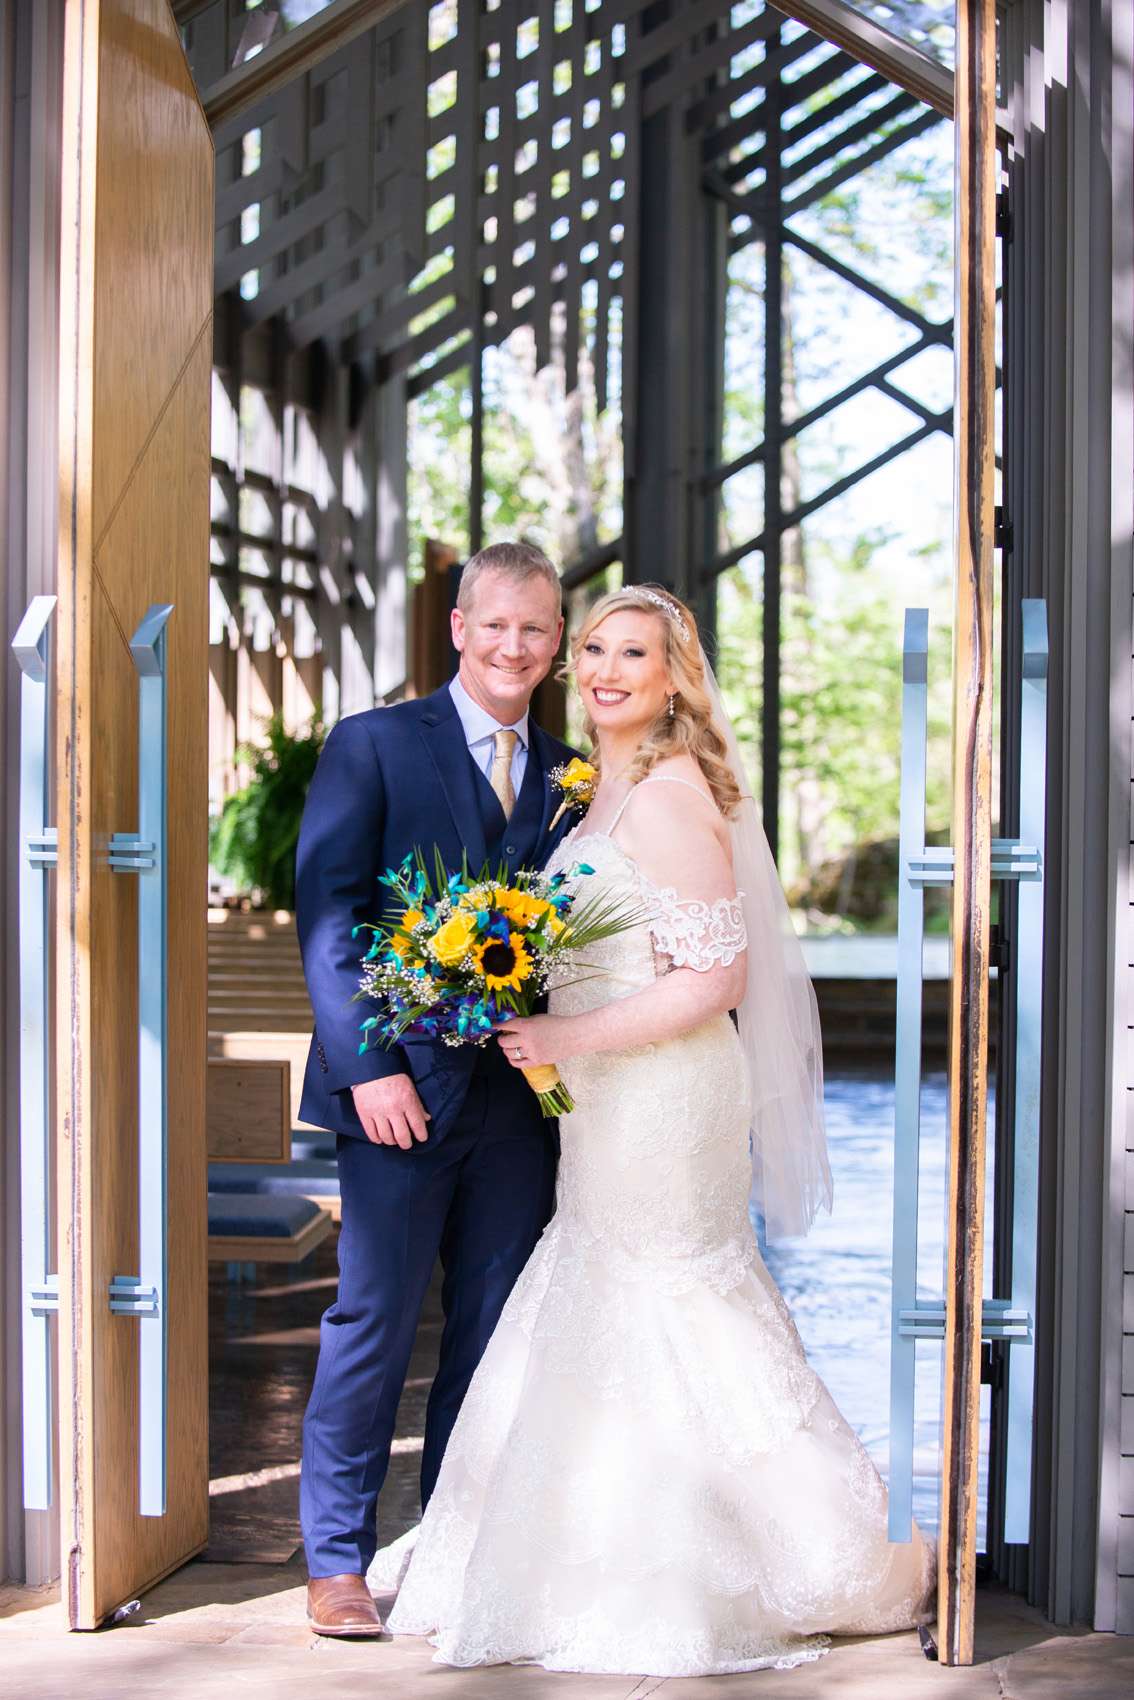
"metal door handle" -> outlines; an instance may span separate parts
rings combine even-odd
[[[889,1539],[900,1543],[911,1540],[916,1380],[915,1340],[901,1331],[898,1316],[917,1302],[917,1208],[919,1177],[924,905],[923,881],[909,875],[916,857],[924,861],[927,737],[928,609],[906,609],[903,648],[903,678],[896,1020],[890,1424]]]
[[[1005,1347],[1007,1437],[1004,1497],[1004,1540],[1020,1544],[1029,1540],[1034,1393],[1040,1062],[1042,1010],[1047,654],[1046,607],[1041,599],[1022,602],[1020,837],[992,840],[991,878],[1019,886],[1014,968],[1016,1003],[1011,1297],[983,1301],[982,1339],[1002,1341]],[[924,887],[953,880],[953,850],[925,845],[928,612],[908,609],[904,637],[899,880],[890,1412],[889,1540],[900,1543],[911,1539],[915,1410],[915,1352],[917,1341],[945,1338],[945,1300],[917,1300],[917,1238]]]
[[[50,624],[57,598],[40,594],[30,604],[10,646],[21,669],[19,814],[19,880],[21,1267],[22,1403],[23,1433],[23,1503],[27,1509],[48,1510],[52,1496],[53,1380],[49,1318],[58,1308],[58,1276],[53,1270],[50,1215],[49,1008],[50,914],[48,872],[57,865],[56,831],[48,826],[48,691]]]
[[[138,874],[138,1218],[139,1274],[112,1277],[109,1294],[111,1311],[139,1319],[139,1509],[142,1516],[163,1516],[166,1509],[167,1443],[167,1248],[168,1226],[167,1173],[167,864],[166,627],[174,605],[151,605],[129,645],[139,677],[138,764],[138,833],[112,835],[108,865],[115,871]]]

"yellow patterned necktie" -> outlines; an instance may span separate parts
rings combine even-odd
[[[519,735],[514,730],[500,729],[494,733],[494,755],[489,780],[492,789],[501,805],[506,821],[510,819],[515,803],[515,795],[511,775],[512,755]]]

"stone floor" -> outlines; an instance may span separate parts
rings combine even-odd
[[[325,1244],[294,1277],[262,1265],[253,1281],[234,1287],[217,1268],[210,1289],[211,1389],[211,1529],[207,1552],[149,1592],[121,1623],[92,1634],[68,1634],[57,1590],[0,1588],[0,1694],[7,1700],[148,1700],[157,1696],[221,1700],[353,1700],[387,1694],[406,1700],[451,1695],[464,1700],[644,1700],[664,1689],[665,1700],[791,1699],[918,1700],[931,1695],[960,1700],[1128,1700],[1134,1695],[1134,1641],[1082,1632],[1058,1633],[1011,1595],[989,1590],[980,1595],[977,1663],[967,1670],[949,1670],[925,1660],[915,1635],[838,1642],[827,1659],[791,1671],[705,1679],[565,1676],[511,1666],[459,1672],[432,1664],[430,1647],[409,1637],[370,1643],[333,1642],[310,1635],[304,1620],[304,1571],[297,1520],[299,1424],[314,1364],[318,1318],[334,1291],[334,1252]],[[440,1318],[436,1292],[427,1301],[400,1411],[395,1452],[379,1510],[382,1540],[391,1539],[416,1520],[422,1419],[438,1345]]]
[[[448,1696],[471,1700],[637,1700],[663,1692],[665,1700],[827,1700],[1060,1700],[1129,1700],[1134,1692],[1134,1641],[1087,1633],[1058,1633],[1014,1597],[987,1591],[980,1596],[977,1662],[968,1669],[949,1669],[926,1661],[914,1635],[837,1643],[828,1658],[792,1671],[697,1679],[552,1675],[528,1666],[456,1671],[432,1664],[430,1647],[412,1638],[350,1643],[314,1638],[303,1625],[303,1566],[298,1557],[286,1566],[192,1563],[146,1596],[140,1611],[117,1627],[86,1635],[67,1634],[57,1596],[53,1591],[0,1589],[0,1690],[8,1700],[150,1700],[157,1695],[202,1700],[366,1700],[388,1694],[403,1700]]]

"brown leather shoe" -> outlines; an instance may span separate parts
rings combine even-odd
[[[308,1580],[307,1590],[307,1617],[313,1632],[322,1635],[336,1637],[376,1637],[383,1633],[383,1623],[363,1577],[355,1572]]]

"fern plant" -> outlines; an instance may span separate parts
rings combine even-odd
[[[276,712],[265,723],[265,745],[240,745],[236,759],[253,770],[250,782],[227,798],[210,831],[209,856],[213,867],[270,908],[293,910],[295,899],[295,852],[306,794],[327,733],[318,709],[307,727],[294,735],[285,729],[282,714]]]

